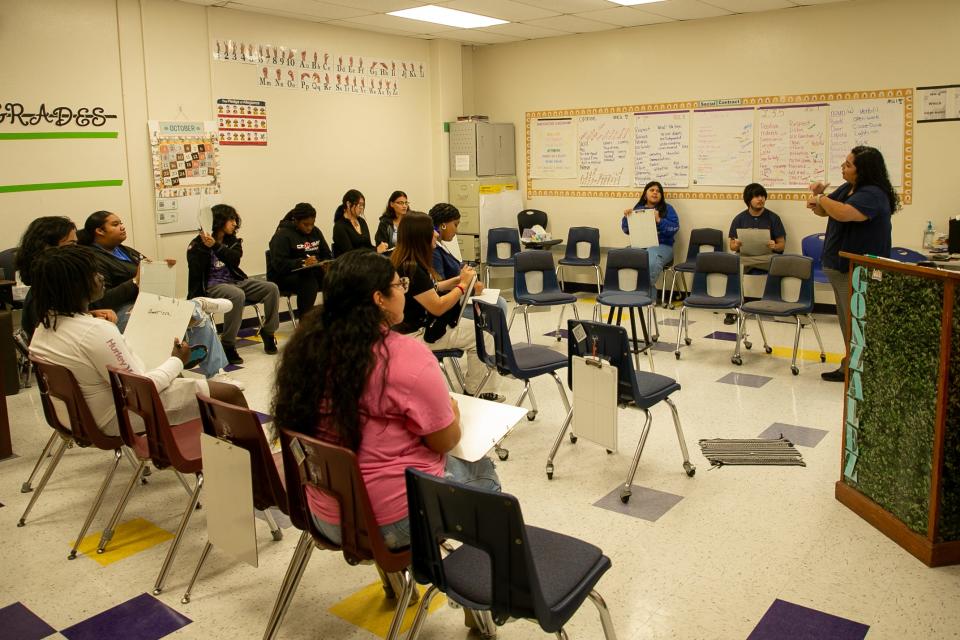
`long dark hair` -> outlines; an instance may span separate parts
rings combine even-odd
[[[72,316],[86,313],[95,286],[96,266],[93,251],[86,246],[66,246],[56,250],[44,251],[35,257],[32,266],[32,272],[34,284],[32,289],[37,315],[44,327],[56,329],[56,316]]]
[[[657,181],[649,181],[644,188],[639,203],[642,206],[646,206],[647,202],[646,197],[648,189],[652,186],[657,186],[661,194],[661,199],[654,207],[658,212],[662,216],[666,214],[667,206],[665,195],[665,192],[661,183]]]
[[[241,219],[234,207],[226,204],[216,204],[211,208],[212,212],[212,224],[211,235],[216,235],[217,232],[221,231],[229,220],[234,220],[236,223],[234,234],[240,229],[241,223]]]
[[[342,202],[335,211],[334,222],[335,223],[344,218],[345,211],[347,206],[355,206],[361,199],[365,199],[363,194],[358,190],[354,189],[350,189],[342,196]]]
[[[384,361],[383,370],[388,366],[384,341],[388,331],[384,312],[373,300],[374,292],[379,291],[385,296],[391,296],[395,271],[389,260],[373,252],[352,251],[336,259],[325,273],[322,307],[316,307],[302,318],[298,329],[283,352],[277,371],[271,408],[276,428],[284,428],[310,435],[316,435],[321,418],[327,419],[340,444],[356,451],[361,441],[362,396],[377,360]]]
[[[282,219],[281,222],[296,222],[308,218],[316,218],[316,211],[314,207],[308,203],[298,203],[295,207],[288,212]]]
[[[389,220],[396,220],[396,213],[391,206],[395,201],[401,197],[408,198],[407,194],[400,190],[395,190],[389,197],[384,211],[381,217],[383,217]]]
[[[432,241],[434,232],[433,221],[429,215],[421,212],[408,212],[398,228],[396,246],[390,258],[397,272],[404,276],[412,277],[418,266],[426,271],[435,279],[440,279],[433,266],[433,254]]]
[[[879,187],[885,194],[889,203],[891,214],[896,212],[899,207],[899,198],[891,184],[883,156],[878,149],[867,146],[857,146],[850,151],[854,158],[853,163],[857,170],[856,189],[870,185]]]
[[[113,214],[110,212],[101,210],[90,214],[86,220],[83,228],[78,230],[78,243],[82,245],[93,245],[96,237],[96,231],[104,226],[108,217]]]
[[[31,285],[32,275],[31,269],[33,260],[46,249],[57,246],[76,226],[69,218],[62,216],[46,216],[34,219],[25,230],[16,253],[16,269],[19,273],[22,281],[27,285]]]

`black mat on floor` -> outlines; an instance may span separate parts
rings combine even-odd
[[[792,443],[782,437],[775,439],[703,439],[699,441],[702,453],[708,460],[712,466],[735,465],[772,465],[805,466],[802,456]]]

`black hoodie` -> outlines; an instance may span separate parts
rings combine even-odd
[[[288,275],[295,269],[302,267],[305,260],[308,256],[314,256],[320,261],[332,259],[332,253],[319,228],[315,227],[309,235],[302,234],[297,228],[295,222],[288,220],[281,220],[269,244],[270,257],[267,266],[267,274],[268,280],[275,281]]]

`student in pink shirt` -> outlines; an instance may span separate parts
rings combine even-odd
[[[410,538],[404,472],[407,467],[488,489],[500,490],[500,484],[490,458],[468,463],[446,454],[460,441],[459,407],[449,395],[434,354],[421,342],[388,328],[402,319],[408,281],[399,277],[389,259],[372,252],[349,252],[333,261],[324,278],[323,303],[321,312],[306,315],[282,355],[276,378],[272,411],[276,426],[304,433],[355,450],[376,518],[389,548],[408,547]],[[335,500],[317,491],[308,491],[308,503],[318,527],[331,541],[340,542],[340,510]]]

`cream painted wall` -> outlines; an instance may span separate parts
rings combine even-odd
[[[806,92],[909,87],[960,82],[960,3],[953,0],[855,0],[848,2],[547,39],[476,48],[472,54],[473,91],[464,91],[475,100],[474,112],[486,114],[498,121],[514,121],[518,131],[517,153],[521,184],[525,184],[523,136],[524,112],[545,109],[607,106],[711,98],[790,94]],[[927,218],[945,232],[947,216],[958,215],[956,150],[960,144],[960,122],[916,125],[914,201],[894,217],[894,244],[918,246]],[[603,244],[616,245],[624,241],[619,228],[620,212],[635,201],[606,199],[541,197],[529,200],[527,205],[548,211],[554,236],[565,236],[568,227],[583,224],[600,227]],[[678,254],[685,253],[689,229],[705,226],[728,229],[731,218],[743,208],[736,201],[673,200],[681,219]],[[782,215],[788,234],[787,250],[799,252],[801,237],[824,229],[824,221],[812,215],[799,203],[772,200],[769,207]]]

